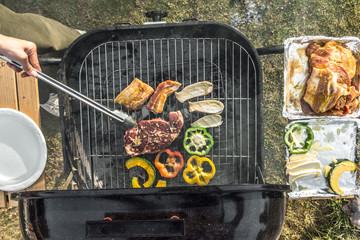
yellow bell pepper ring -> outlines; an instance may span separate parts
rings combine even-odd
[[[133,177],[132,180],[132,184],[133,188],[142,188],[138,181],[138,178],[137,177]],[[166,187],[166,185],[167,185],[165,180],[159,180],[157,183],[156,187]]]
[[[157,187],[166,187],[167,184],[165,180],[159,180],[156,186]]]
[[[133,177],[132,180],[132,184],[133,188],[141,188],[141,186],[138,181],[138,178],[137,177]]]
[[[148,187],[152,186],[155,181],[156,175],[156,171],[154,167],[150,162],[145,159],[139,157],[135,157],[126,161],[125,165],[127,169],[130,169],[136,167],[140,167],[144,169],[147,173],[148,175],[148,179],[143,184],[144,187]],[[133,188],[140,188],[141,186],[138,181],[139,180],[136,176],[132,178],[132,184]]]
[[[214,164],[210,159],[205,157],[200,157],[195,155],[191,157],[190,157],[187,162],[187,166],[184,170],[183,172],[183,176],[185,181],[190,184],[207,185],[209,182],[214,176],[216,172],[216,169]]]

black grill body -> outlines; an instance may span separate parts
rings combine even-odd
[[[146,110],[146,104],[140,109],[134,112],[128,112],[119,105],[114,105],[114,98],[135,78],[139,78],[154,88],[160,83],[169,79],[180,82],[184,86],[201,81],[211,81],[214,85],[214,91],[210,94],[190,101],[217,99],[226,106],[222,114],[223,124],[219,127],[209,129],[215,144],[207,157],[211,158],[218,170],[210,184],[215,185],[251,183],[262,183],[261,174],[263,167],[263,123],[261,103],[262,99],[262,78],[261,65],[256,51],[246,37],[232,27],[220,23],[197,22],[195,23],[162,24],[103,29],[89,33],[76,41],[69,50],[63,60],[60,76],[64,83],[112,109],[117,108],[128,113],[137,121],[159,117],[167,119],[169,111],[181,110],[185,123],[181,134],[171,146],[171,150],[180,151],[186,160],[191,156],[182,147],[183,133],[190,124],[205,114],[189,113],[187,101],[183,104],[177,101],[173,93],[166,102],[163,114],[155,114]],[[129,157],[124,150],[123,136],[125,131],[120,125],[78,101],[63,95],[62,100],[63,112],[62,116],[64,147],[68,169],[77,168],[79,188],[95,189],[127,188],[131,187],[129,172],[124,166]],[[178,186],[187,185],[180,175],[168,182],[168,186]],[[156,156],[154,156],[143,156],[152,162]]]
[[[125,130],[117,123],[72,98],[62,94],[60,107],[65,167],[68,174],[72,171],[75,187],[82,190],[27,192],[12,194],[13,199],[19,200],[20,219],[24,238],[51,239],[122,239],[150,237],[155,238],[186,239],[275,239],[279,236],[284,219],[286,194],[290,186],[264,184],[263,176],[262,72],[258,54],[248,39],[239,31],[225,24],[210,22],[189,22],[185,23],[114,27],[95,30],[84,35],[74,42],[64,55],[59,73],[59,77],[63,83],[112,109],[127,110],[114,105],[114,99],[136,76],[154,88],[163,81],[169,79],[181,82],[183,86],[200,81],[211,81],[214,85],[214,91],[209,95],[192,100],[218,99],[226,106],[222,114],[223,124],[219,127],[210,129],[209,133],[214,137],[215,144],[207,156],[214,161],[217,173],[208,186],[191,186],[184,181],[181,173],[174,179],[164,179],[158,176],[155,182],[162,179],[167,181],[167,188],[152,188],[132,189],[129,172],[125,167],[125,161],[129,159],[124,150],[123,137]],[[172,94],[168,99],[162,115],[156,115],[146,110],[146,105],[134,112],[127,112],[137,121],[159,117],[167,120],[170,111],[181,110],[184,117],[184,125],[182,132],[169,148],[173,151],[180,151],[186,161],[190,156],[182,147],[183,133],[190,123],[203,116],[199,113],[189,114],[187,103],[179,103]],[[145,155],[146,160],[153,161],[156,155]]]
[[[146,237],[168,239],[276,239],[280,234],[285,212],[285,201],[286,187],[259,184],[255,186],[251,185],[215,187],[178,187],[163,189],[148,189],[92,190],[37,192],[26,192],[13,194],[13,198],[19,200],[19,210],[23,235],[30,239],[142,239]]]

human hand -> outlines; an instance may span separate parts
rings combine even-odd
[[[35,77],[39,76],[35,69],[41,71],[37,54],[37,49],[35,44],[31,42],[23,40],[5,36],[0,34],[0,54],[5,56],[14,61],[18,62],[22,65],[24,72],[20,75],[23,77],[31,76]],[[9,63],[7,63],[9,67],[17,72],[21,72],[21,69]]]

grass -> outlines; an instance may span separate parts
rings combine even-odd
[[[349,199],[330,199],[328,200],[293,200],[288,202],[287,207],[286,219],[280,239],[348,239],[360,239],[360,230],[357,228],[352,226],[349,217],[341,211],[343,205],[348,203]]]
[[[133,24],[141,24],[148,20],[144,15],[146,11],[155,10],[168,11],[168,17],[163,20],[170,22],[179,22],[186,18],[196,17],[202,20],[211,20],[231,24],[239,29],[248,37],[255,47],[282,45],[284,40],[290,37],[306,35],[347,36],[360,36],[360,2],[356,0],[339,1],[335,0],[289,0],[277,1],[255,0],[251,10],[244,0],[141,0],[68,0],[62,1],[40,0],[0,0],[1,3],[17,12],[32,12],[54,19],[74,28],[88,30],[101,27],[110,26],[119,21],[129,21]],[[359,230],[351,225],[349,218],[342,212],[341,207],[349,201],[345,199],[315,200],[305,199],[289,201],[287,207],[285,222],[280,239],[360,239]],[[265,174],[267,183],[284,183],[283,165],[284,159],[284,148],[282,142],[283,129],[288,122],[281,116],[283,96],[283,55],[261,56],[264,78],[264,116]],[[61,186],[62,180],[61,171],[51,172],[62,168],[59,135],[51,133],[46,140],[49,146],[48,186],[52,188]],[[20,235],[18,228],[16,209],[2,209],[0,219],[0,239],[17,239]]]
[[[18,214],[17,207],[10,207],[12,208],[8,208],[0,209],[0,239],[5,240],[21,239],[21,233],[19,227],[19,218]]]

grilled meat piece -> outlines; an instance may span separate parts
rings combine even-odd
[[[154,119],[150,120],[144,120],[139,122],[133,129],[127,130],[124,137],[125,147],[127,154],[133,157],[143,154],[151,154],[156,153],[160,151],[169,147],[170,145],[178,136],[184,123],[183,117],[180,111],[174,112],[169,112],[169,122],[159,118]]]
[[[350,92],[349,96],[348,94],[347,97],[347,101],[351,101],[350,102],[357,98],[360,94],[360,92],[358,92],[354,86],[351,86],[349,90]]]
[[[168,96],[177,90],[181,85],[181,83],[175,81],[167,80],[163,82],[159,84],[159,85],[156,89],[147,106],[147,109],[152,111],[156,113],[162,113],[163,111],[164,105],[166,100]]]
[[[334,109],[339,110],[343,109],[344,108],[346,104],[347,98],[346,96],[341,96],[338,100],[334,108]]]
[[[351,51],[348,47],[340,45],[340,44],[332,40],[325,43],[323,47],[316,47],[314,51],[306,51],[312,54],[308,55],[310,57],[309,62],[310,67],[323,69],[324,68],[330,68],[330,65],[333,63],[344,68],[351,78],[355,77],[356,65],[356,60]],[[307,48],[312,48],[311,45]]]
[[[311,75],[307,82],[307,86],[306,91],[304,96],[304,100],[311,106],[312,110],[316,113],[321,113],[325,112],[329,110],[335,106],[339,98],[344,95],[349,95],[346,84],[345,87],[340,85],[336,82],[337,78],[337,74],[335,74],[327,68],[323,69],[313,68]]]
[[[309,106],[311,110],[302,103],[303,112],[312,114],[323,115],[332,115],[341,116],[355,111],[357,107],[358,101],[353,101],[360,95],[353,85],[353,80],[355,76],[356,66],[356,60],[351,51],[347,46],[338,43],[332,40],[320,43],[312,42],[305,51],[308,56],[311,73],[308,79],[303,99]]]
[[[140,108],[148,98],[152,95],[154,91],[152,87],[147,84],[143,83],[140,79],[135,78],[130,85],[123,90],[116,98],[114,102],[124,106],[129,110],[136,110]]]

